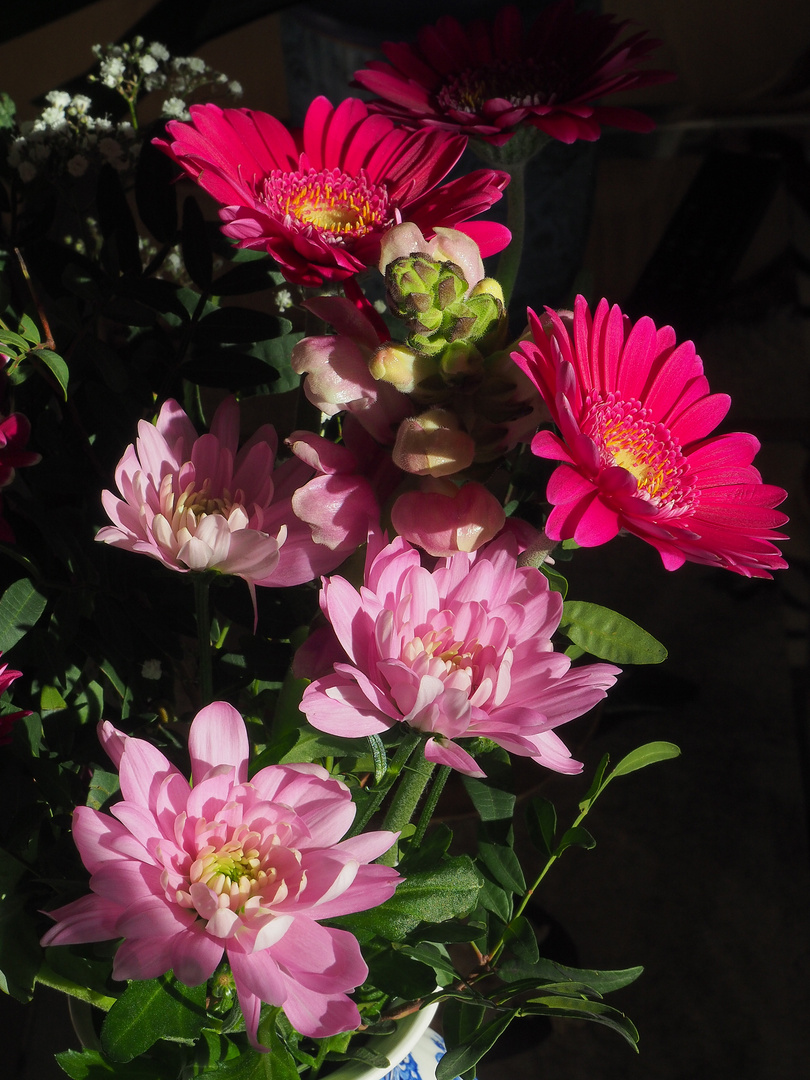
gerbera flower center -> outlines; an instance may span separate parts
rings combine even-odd
[[[681,449],[664,425],[648,419],[648,411],[637,401],[623,401],[611,393],[603,400],[599,395],[589,395],[585,405],[585,417],[581,430],[593,440],[598,449],[603,467],[620,467],[630,473],[637,481],[637,495],[661,509],[681,513],[695,506],[697,497],[694,479]]]
[[[338,169],[322,171],[311,169],[305,173],[291,173],[275,170],[264,179],[260,197],[269,210],[277,212],[284,221],[285,226],[298,225],[302,231],[312,230],[331,242],[361,237],[388,224],[391,216],[387,189],[383,186],[371,183],[362,168],[356,176],[349,176]]]
[[[534,107],[550,103],[560,91],[552,71],[546,63],[542,68],[536,60],[529,58],[519,62],[499,60],[483,67],[467,69],[450,78],[438,92],[437,99],[439,105],[443,110],[479,114],[488,100],[502,99],[517,107]]]

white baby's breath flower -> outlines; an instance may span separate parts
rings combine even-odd
[[[49,104],[61,110],[67,109],[71,102],[71,95],[65,91],[56,90],[46,93],[45,98]]]
[[[165,62],[169,60],[170,54],[167,48],[161,42],[153,42],[149,45],[148,50],[149,54],[159,61]]]
[[[151,55],[147,54],[140,57],[138,62],[142,72],[147,75],[154,73],[158,68],[158,61]]]
[[[43,110],[40,118],[44,126],[50,128],[55,127],[65,121],[65,114],[62,108],[54,105]]]
[[[164,101],[162,108],[163,115],[173,118],[182,120],[190,118],[185,101],[177,97],[172,97]]]
[[[292,295],[288,289],[281,288],[277,291],[275,296],[276,306],[279,311],[282,312],[292,307],[293,303]]]
[[[232,80],[228,85],[228,91],[232,96],[237,97],[241,97],[243,93],[243,89],[241,84],[237,80]]]
[[[92,103],[91,99],[87,95],[78,94],[73,96],[70,103],[70,108],[80,115],[85,116]]]
[[[188,57],[188,66],[191,71],[200,74],[204,72],[206,66],[204,61],[198,57]]]

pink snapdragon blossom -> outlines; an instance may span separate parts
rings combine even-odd
[[[91,894],[49,913],[57,922],[41,939],[44,946],[124,938],[114,955],[113,978],[148,980],[172,971],[182,983],[196,987],[211,977],[224,955],[229,963],[251,1042],[256,1048],[261,1002],[282,1007],[292,1025],[304,1036],[323,1037],[356,1028],[361,1020],[356,1006],[346,994],[364,982],[368,972],[355,937],[346,931],[324,927],[319,921],[375,907],[393,895],[399,876],[394,869],[370,863],[390,847],[397,834],[377,831],[342,840],[356,814],[349,789],[316,764],[269,765],[248,780],[248,738],[243,719],[230,705],[218,701],[198,712],[188,733],[193,785],[150,743],[123,735],[106,721],[99,726],[103,744],[119,768],[122,799],[110,809],[113,816],[83,805],[74,810],[73,836],[90,877]]]
[[[171,399],[163,404],[155,426],[141,420],[136,443],[128,447],[115,472],[121,498],[106,490],[101,499],[113,525],[100,529],[97,540],[145,554],[180,572],[211,570],[244,578],[254,595],[255,586],[296,585],[334,568],[364,541],[370,523],[377,519],[377,503],[369,483],[356,473],[353,454],[309,432],[294,433],[290,441],[295,456],[274,470],[278,438],[271,425],[264,425],[239,449],[239,408],[234,398],[228,398],[217,408],[208,433],[200,436],[179,404]]]
[[[511,753],[529,757],[555,771],[574,774],[582,770],[553,729],[586,712],[606,695],[620,669],[599,662],[572,668],[570,658],[553,650],[551,637],[561,621],[562,599],[538,569],[517,567],[518,543],[512,535],[503,535],[474,554],[459,553],[443,561],[432,573],[420,565],[419,552],[399,537],[375,555],[370,543],[364,585],[359,592],[341,576],[324,580],[320,604],[345,655],[331,674],[314,679],[304,692],[301,708],[312,726],[337,736],[360,737],[381,733],[402,722],[428,736],[424,746],[425,758],[475,777],[485,775],[472,757],[456,740],[481,736],[490,739]]]
[[[219,203],[223,232],[241,247],[269,251],[290,283],[318,287],[325,281],[341,281],[378,262],[381,235],[394,224],[406,218],[429,230],[438,225],[459,228],[473,236],[487,254],[494,254],[509,243],[509,231],[497,223],[469,221],[495,204],[508,182],[508,174],[486,168],[441,184],[464,150],[466,139],[437,131],[408,132],[383,116],[373,116],[361,99],[348,98],[334,108],[325,97],[318,97],[310,104],[299,139],[272,115],[243,109],[221,109],[213,104],[191,106],[191,123],[172,121],[167,125],[168,139],[154,141]]]
[[[424,478],[417,487],[399,494],[391,509],[391,521],[398,534],[433,556],[446,557],[459,552],[473,552],[494,538],[504,525],[505,515],[502,505],[492,493],[480,483],[472,481],[458,485],[448,478]]]
[[[742,433],[710,435],[729,410],[730,397],[711,393],[693,342],[677,343],[672,327],[657,329],[649,317],[634,323],[603,299],[592,316],[584,297],[578,296],[572,319],[549,310],[542,320],[530,311],[533,341],[524,341],[512,357],[538,388],[560,433],[540,431],[530,445],[535,455],[561,462],[550,478],[546,497],[554,505],[545,527],[547,535],[554,540],[573,538],[580,546],[597,546],[614,538],[622,529],[639,537],[658,549],[666,569],[673,570],[690,561],[728,569],[749,577],[772,577],[770,571],[787,566],[773,540],[786,538],[775,530],[789,519],[775,508],[788,494],[781,488],[766,484],[751,463],[760,446],[754,435]]]

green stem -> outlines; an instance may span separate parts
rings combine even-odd
[[[207,573],[191,573],[194,586],[195,606],[198,642],[200,694],[203,706],[209,704],[213,699],[213,683],[212,666],[210,600],[209,592],[210,578]]]
[[[494,961],[503,949],[507,935],[512,927],[522,915],[531,898],[553,865],[560,857],[563,852],[559,848],[551,854],[540,873],[526,893],[511,919],[506,925],[500,938],[489,954],[490,963]],[[582,805],[581,811],[570,828],[577,828],[585,818],[599,795],[604,789],[610,777],[608,777],[603,784],[589,800]]]
[[[36,981],[44,985],[102,1009],[108,1011],[117,999],[102,994],[75,983],[59,974],[49,967],[48,963],[43,963],[36,977]]]
[[[420,740],[416,733],[411,733],[406,736],[388,765],[387,775],[395,779],[400,774]],[[383,782],[376,790],[361,814],[355,821],[348,835],[353,836],[361,833],[380,805],[390,788],[390,783]]]
[[[429,826],[444,787],[449,777],[451,770],[449,766],[441,766],[436,774],[425,802],[422,809],[416,831],[409,842],[417,846],[420,844]]]
[[[522,256],[525,234],[525,179],[526,163],[522,161],[511,165],[508,169],[511,179],[506,191],[507,205],[507,226],[513,235],[508,247],[501,253],[496,273],[496,278],[503,289],[505,306],[508,308],[517,278]]]
[[[422,756],[415,767],[405,769],[385,817],[382,829],[400,832],[409,824],[435,768],[435,764]],[[398,845],[395,845],[377,861],[385,865],[394,865],[398,855]]]

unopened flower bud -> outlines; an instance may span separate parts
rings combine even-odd
[[[392,459],[397,466],[405,471],[422,476],[442,477],[461,471],[472,463],[475,452],[475,445],[471,437],[459,428],[459,423],[454,414],[442,409],[432,409],[417,417],[404,420],[400,425],[392,452]]]
[[[403,393],[411,393],[418,384],[436,374],[439,369],[435,361],[402,344],[388,342],[376,349],[369,359],[369,370],[375,380],[388,382]]]

